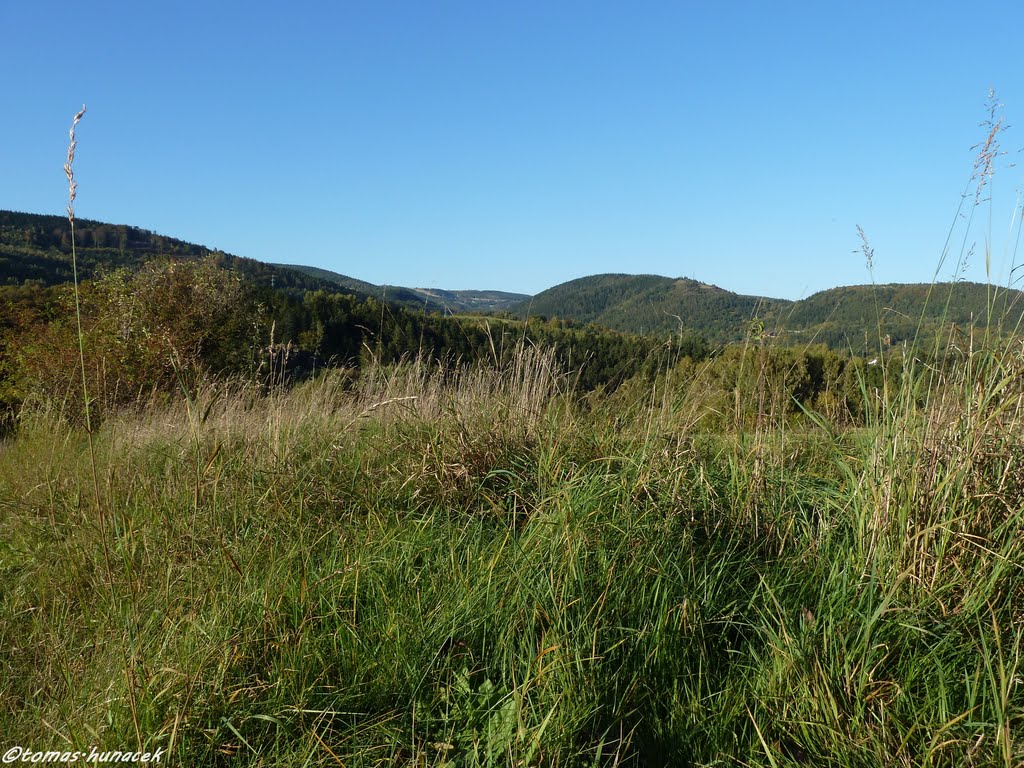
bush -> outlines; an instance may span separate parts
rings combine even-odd
[[[176,388],[182,379],[194,379],[205,371],[224,373],[244,371],[252,367],[260,337],[260,309],[238,275],[219,267],[212,261],[154,261],[136,273],[121,269],[80,287],[82,336],[86,383],[93,407],[100,412]],[[11,345],[18,389],[27,404],[80,414],[83,404],[74,293],[70,286],[57,289],[55,318],[49,322],[38,321],[19,330]]]

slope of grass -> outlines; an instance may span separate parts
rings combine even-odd
[[[0,731],[13,743],[56,749],[166,749],[174,764],[197,765],[1018,765],[1024,758],[1021,652],[1024,617],[1021,349],[975,350],[963,368],[931,384],[924,401],[910,380],[939,374],[911,371],[898,389],[870,394],[866,427],[842,432],[812,414],[798,428],[769,409],[742,430],[704,428],[699,376],[635,399],[570,401],[545,354],[525,351],[501,371],[434,368],[420,364],[366,370],[357,381],[338,373],[270,397],[214,385],[162,409],[110,417],[95,435],[101,498],[94,498],[84,437],[52,416],[27,417],[17,438],[0,445]],[[755,375],[735,390],[736,402],[757,400]]]

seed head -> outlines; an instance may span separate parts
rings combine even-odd
[[[67,208],[68,217],[70,222],[74,223],[74,209],[73,204],[76,197],[77,187],[77,183],[74,179],[73,165],[77,143],[75,133],[77,125],[84,115],[87,107],[83,105],[82,109],[76,114],[69,132],[69,143],[67,155],[67,161],[64,166],[64,170],[68,180],[69,188],[69,202]]]

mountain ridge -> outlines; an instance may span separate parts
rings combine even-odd
[[[318,291],[349,293],[361,299],[371,297],[411,309],[442,313],[505,313],[513,318],[542,317],[580,325],[592,324],[623,332],[664,335],[697,334],[717,345],[748,339],[752,333],[794,343],[821,342],[834,348],[865,351],[882,339],[897,343],[935,332],[941,326],[982,326],[989,318],[994,290],[998,290],[997,315],[1009,313],[1009,322],[1020,322],[1023,293],[976,283],[901,283],[833,287],[796,301],[742,294],[689,278],[644,274],[610,273],[581,277],[549,288],[534,296],[496,290],[450,290],[377,285],[322,268],[252,260],[131,226],[79,219],[76,228],[79,275],[84,279],[116,267],[137,268],[153,258],[217,258],[223,266],[234,268],[259,284],[296,293]],[[32,283],[52,285],[71,281],[70,239],[66,217],[0,210],[0,286]]]
[[[104,271],[120,267],[135,269],[153,258],[195,258],[216,257],[224,265],[238,270],[258,283],[280,289],[297,291],[320,290],[349,293],[362,299],[372,297],[403,307],[443,313],[504,309],[527,296],[496,291],[452,291],[404,288],[400,286],[380,286],[321,268],[259,261],[158,233],[136,226],[76,218],[76,246],[80,279],[88,279]],[[66,216],[0,210],[0,286],[30,283],[53,285],[71,281],[70,232]]]
[[[699,332],[712,343],[721,344],[740,341],[753,334],[802,343],[819,341],[835,348],[864,350],[877,347],[879,338],[893,344],[935,334],[941,326],[980,326],[1005,316],[1012,325],[1021,322],[1024,309],[1024,295],[1020,291],[977,283],[899,283],[840,286],[819,291],[803,299],[791,300],[740,294],[689,278],[608,273],[578,278],[547,289],[511,310],[516,317],[539,315],[583,324],[592,323],[624,332],[670,334],[684,330]]]
[[[273,263],[275,267],[293,270],[325,280],[334,282],[343,287],[358,290],[381,299],[395,301],[411,306],[419,304],[421,308],[453,314],[468,311],[499,311],[507,309],[531,297],[529,295],[495,290],[474,289],[466,290],[433,289],[374,284],[323,268],[304,265]]]

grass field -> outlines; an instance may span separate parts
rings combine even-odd
[[[572,398],[544,352],[524,349],[506,369],[443,369],[415,363],[326,376],[270,395],[223,383],[200,386],[169,404],[111,416],[95,429],[95,481],[85,432],[53,414],[26,414],[17,436],[0,445],[0,744],[51,750],[166,749],[165,765],[425,765],[1015,766],[1024,763],[1024,469],[1024,358],[1019,340],[990,349],[980,342],[949,370],[908,369],[898,387],[866,392],[868,418],[862,427],[839,427],[817,416],[781,417],[753,377],[725,400],[758,405],[754,422],[730,421],[695,378],[661,383],[632,396]]]

